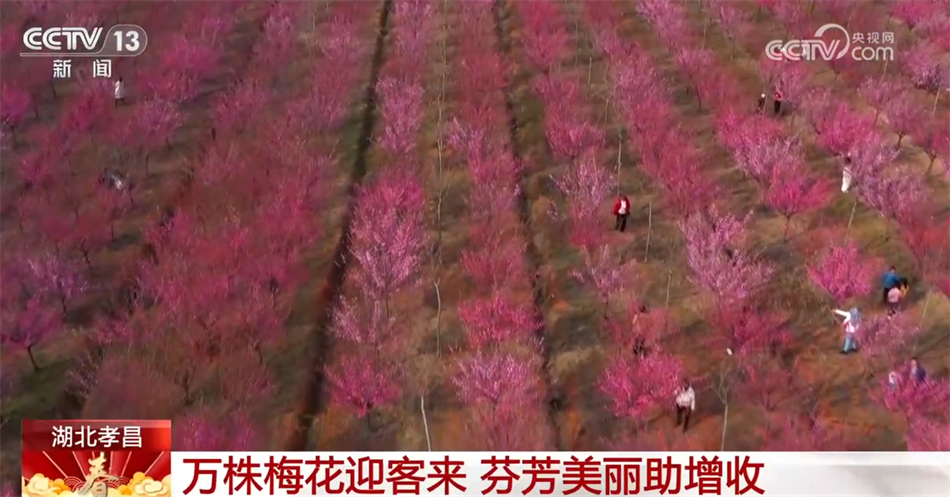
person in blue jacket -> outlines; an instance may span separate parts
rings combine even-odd
[[[888,293],[891,289],[899,287],[901,282],[901,277],[897,274],[895,266],[891,266],[889,270],[883,275],[883,291],[882,302],[886,305],[888,301]]]
[[[910,378],[917,381],[918,383],[922,383],[926,378],[926,372],[922,366],[920,365],[918,360],[916,357],[912,357],[909,362],[909,374]]]

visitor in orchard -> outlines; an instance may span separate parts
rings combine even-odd
[[[757,113],[761,113],[764,111],[764,107],[766,102],[766,95],[765,93],[761,93],[758,99],[757,104]]]
[[[126,95],[125,90],[124,82],[122,77],[120,77],[114,82],[114,87],[115,107],[126,104],[125,95]]]
[[[846,192],[849,190],[852,183],[853,176],[852,175],[852,162],[851,153],[849,152],[844,159],[844,165],[842,175],[842,182],[841,191]]]
[[[923,383],[926,379],[927,374],[923,367],[919,363],[918,359],[916,357],[912,357],[909,362],[909,369],[908,371],[910,379],[914,380],[918,383]]]
[[[783,100],[783,94],[780,89],[776,88],[774,92],[774,112],[776,116],[780,114]]]
[[[613,211],[616,218],[615,229],[620,232],[624,232],[630,212],[630,199],[625,195],[621,195],[616,201],[614,205]]]
[[[882,278],[883,289],[882,298],[883,303],[888,303],[890,290],[897,288],[900,286],[902,278],[897,272],[895,266],[891,266]]]
[[[860,321],[860,313],[856,307],[852,307],[849,311],[845,311],[836,309],[833,312],[844,317],[842,325],[844,333],[844,343],[840,354],[847,354],[857,351],[857,333],[859,329]]]
[[[689,380],[684,380],[681,388],[678,392],[675,400],[676,412],[676,427],[682,424],[684,433],[687,432],[692,412],[695,410],[695,393]]]

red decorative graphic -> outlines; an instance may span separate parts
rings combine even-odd
[[[23,496],[56,494],[64,496],[87,493],[92,497],[148,494],[158,497],[171,493],[162,486],[168,487],[171,465],[171,423],[166,420],[42,420],[23,422],[22,458]]]

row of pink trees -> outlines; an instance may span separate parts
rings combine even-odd
[[[830,444],[826,428],[798,429],[809,424],[810,415],[801,410],[795,399],[805,391],[804,387],[780,362],[779,356],[790,337],[786,324],[787,316],[764,305],[765,290],[775,269],[754,250],[746,234],[750,216],[738,216],[713,208],[681,220],[679,224],[686,240],[687,260],[693,272],[692,279],[712,300],[708,316],[712,333],[705,339],[710,349],[722,354],[716,371],[707,376],[704,381],[724,405],[721,447],[726,446],[730,407],[738,400],[757,407],[762,417],[760,428],[764,444],[772,446],[791,446],[801,442],[812,447]],[[703,47],[702,35],[693,29],[681,4],[658,1],[637,3],[637,12],[653,26],[660,38],[674,54],[674,63],[684,76],[701,106],[718,110],[720,126],[736,127],[744,117],[734,103],[742,100],[734,81],[720,69],[714,53]],[[760,136],[739,134],[728,141],[740,168],[755,182],[762,186],[768,203],[786,218],[786,228],[791,217],[824,202],[826,187],[801,177],[800,160],[796,162],[797,143],[779,139],[766,128]],[[635,122],[647,115],[668,116],[669,126],[680,119],[659,77],[653,76],[649,82],[642,83],[635,94],[662,95],[657,100],[657,109],[642,111],[628,119]],[[729,22],[736,21],[736,13],[723,12],[721,17]],[[675,148],[688,150],[695,145],[687,140]],[[689,136],[691,129],[684,126],[678,135]],[[637,64],[639,73],[648,73],[641,68],[651,64]],[[614,50],[625,55],[639,50]],[[604,27],[600,32],[612,32]]]
[[[628,444],[642,431],[653,414],[670,400],[683,372],[682,362],[663,348],[663,338],[674,331],[663,310],[647,310],[636,296],[627,295],[637,286],[637,275],[632,262],[622,260],[618,252],[610,246],[612,240],[604,217],[619,185],[621,170],[612,171],[599,162],[598,154],[604,143],[604,132],[584,108],[588,105],[580,75],[560,67],[571,51],[571,25],[558,5],[546,3],[518,3],[519,14],[525,27],[524,42],[528,56],[541,72],[534,82],[535,93],[544,105],[544,128],[551,155],[565,170],[554,181],[563,196],[565,207],[554,215],[566,228],[569,243],[579,252],[579,267],[573,271],[573,277],[591,292],[596,302],[598,319],[608,363],[600,377],[599,388],[610,404],[608,408],[630,431],[610,443]],[[621,106],[635,100],[620,87],[613,89],[611,97],[620,101]],[[585,4],[585,9],[613,8],[611,4]],[[656,122],[652,116],[642,122],[642,129],[650,128]],[[671,195],[674,209],[686,206]],[[655,175],[664,169],[646,168]],[[674,165],[670,170],[674,176],[679,172]]]
[[[407,373],[406,354],[411,348],[411,319],[397,299],[403,292],[417,286],[426,259],[425,194],[421,178],[421,156],[417,146],[423,109],[426,46],[425,35],[431,31],[433,13],[429,4],[421,1],[401,1],[394,4],[386,61],[375,89],[378,115],[374,140],[379,146],[381,171],[370,171],[370,179],[358,188],[353,205],[349,244],[348,292],[353,297],[342,297],[335,310],[332,332],[339,343],[336,363],[327,372],[331,397],[335,404],[354,411],[365,421],[371,431],[377,428],[373,421],[379,410],[402,399]]]
[[[307,123],[311,117],[297,112],[269,111],[279,100],[264,88],[274,72],[268,57],[284,49],[285,35],[264,31],[255,45],[244,76],[212,102],[212,123],[219,137],[189,169],[191,180],[188,200],[176,210],[162,213],[147,236],[154,251],[136,279],[137,301],[133,301],[130,312],[100,326],[100,347],[111,351],[95,377],[85,370],[78,373],[90,378],[90,399],[101,399],[120,386],[110,379],[113,370],[128,371],[128,382],[149,378],[159,392],[167,393],[171,406],[182,405],[186,408],[176,413],[176,440],[195,448],[217,450],[236,447],[256,448],[264,439],[255,439],[254,421],[261,421],[256,407],[271,400],[275,387],[272,375],[274,351],[287,341],[286,324],[299,288],[306,283],[305,255],[319,235],[319,218],[327,175],[334,159],[323,136],[314,136]],[[251,122],[238,115],[222,111],[234,94],[251,94],[262,107]],[[264,24],[288,24],[301,17],[306,7],[272,4],[264,13]],[[360,76],[352,59],[322,57],[313,63],[324,71],[346,69],[352,83]],[[130,349],[144,355],[145,372],[124,366],[125,356],[110,354]],[[227,417],[224,423],[211,409],[194,407],[198,398],[211,394]],[[342,4],[326,21],[327,26],[339,24],[348,7]],[[305,94],[315,91],[309,81],[302,88]],[[254,139],[238,136],[245,128]],[[333,98],[346,100],[349,96],[342,94]]]
[[[458,108],[448,130],[447,144],[450,154],[464,165],[469,187],[466,197],[468,241],[461,254],[460,263],[471,292],[458,306],[458,316],[468,348],[466,356],[458,359],[453,383],[460,401],[467,407],[471,416],[471,429],[483,440],[474,440],[478,448],[486,450],[543,450],[552,448],[553,433],[544,413],[545,386],[539,374],[543,367],[538,332],[543,324],[531,299],[531,273],[526,263],[526,247],[517,212],[522,165],[516,161],[506,127],[507,119],[503,99],[507,90],[509,66],[497,49],[492,5],[487,2],[460,2],[459,42],[456,67],[465,74],[458,79]]]

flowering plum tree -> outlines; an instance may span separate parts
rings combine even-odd
[[[937,157],[942,157],[945,164],[950,158],[950,130],[945,126],[931,122],[921,121],[915,130],[911,132],[918,145],[922,148],[929,158],[929,162],[926,175],[930,175]]]
[[[508,292],[502,290],[493,292],[489,298],[467,300],[460,304],[458,312],[460,321],[465,327],[469,344],[477,349],[496,346],[508,340],[523,341],[533,333],[539,326],[532,306],[524,302],[519,302]]]
[[[636,358],[625,355],[618,355],[604,370],[599,383],[599,389],[610,401],[609,409],[617,417],[638,424],[645,423],[649,415],[661,405],[665,405],[674,394],[682,378],[684,369],[680,360],[663,352]]]
[[[536,374],[538,367],[533,360],[521,358],[509,353],[491,353],[477,352],[474,356],[458,361],[459,370],[452,381],[460,400],[474,411],[476,433],[485,438],[489,450],[539,450],[545,447],[546,435],[540,427],[546,426],[541,419],[538,407],[541,403],[542,393]]]
[[[370,414],[373,409],[383,407],[396,401],[401,397],[401,387],[399,381],[402,371],[394,362],[384,358],[380,358],[371,353],[354,353],[343,358],[338,367],[328,370],[326,374],[330,384],[331,396],[337,404],[354,409],[360,418],[366,418],[370,428],[373,428]]]
[[[824,114],[816,116],[814,121],[819,135],[818,140],[821,145],[836,155],[842,155],[852,150],[854,146],[867,136],[876,134],[873,121],[866,116],[859,114],[844,103],[840,103],[828,109]]]
[[[785,315],[761,309],[749,301],[736,301],[719,305],[716,312],[711,317],[713,332],[709,338],[709,347],[713,350],[729,349],[738,359],[744,360],[764,354],[776,352],[789,342],[791,336],[786,326],[787,319]]]
[[[387,310],[393,293],[414,282],[423,263],[426,243],[425,228],[421,214],[424,204],[424,194],[418,181],[409,174],[394,169],[384,173],[358,193],[357,206],[351,236],[353,240],[351,253],[360,266],[355,276],[362,291],[366,292],[366,299],[383,301]]]
[[[850,298],[867,294],[871,290],[874,277],[882,266],[879,262],[872,258],[861,254],[856,243],[852,240],[832,245],[817,263],[811,265],[806,269],[810,279],[818,287],[825,291],[837,302],[842,302]]]
[[[884,217],[893,218],[900,217],[902,211],[913,209],[920,199],[924,198],[926,189],[920,174],[907,165],[902,165],[889,173],[863,179],[856,193],[865,203],[874,208]]]
[[[568,203],[567,221],[572,242],[589,249],[600,246],[606,235],[604,231],[596,228],[601,217],[603,205],[609,196],[612,189],[612,179],[609,171],[597,164],[594,150],[589,150],[574,167],[569,167],[564,175],[554,180],[556,186],[565,197]]]
[[[524,259],[524,244],[511,242],[501,237],[492,237],[487,244],[482,244],[472,247],[466,247],[463,251],[460,259],[460,263],[467,276],[471,279],[474,287],[494,291],[501,289],[512,287],[518,278],[526,274]]]
[[[947,85],[948,67],[939,57],[940,50],[932,44],[926,41],[920,41],[912,46],[901,58],[905,71],[910,77],[916,87],[932,93],[939,93]]]
[[[582,268],[573,272],[573,276],[582,283],[591,287],[595,290],[601,307],[603,320],[607,322],[610,317],[610,308],[613,297],[617,297],[622,290],[635,284],[635,272],[632,262],[617,262],[609,246],[605,245],[598,249],[583,248],[583,264]]]
[[[395,78],[384,78],[377,85],[377,91],[379,95],[383,128],[382,135],[380,141],[383,147],[395,154],[408,154],[414,149],[421,120],[423,89],[419,84],[412,83]]]
[[[2,307],[0,317],[3,323],[0,341],[5,346],[22,348],[27,354],[34,371],[39,371],[40,367],[33,350],[56,333],[61,325],[61,316],[39,289],[31,289],[29,283],[23,279],[30,277],[27,271],[17,271],[7,266],[2,275],[4,291],[0,301]]]
[[[744,300],[758,291],[769,279],[773,270],[770,265],[733,246],[743,232],[751,214],[740,220],[737,216],[722,214],[714,207],[704,216],[692,216],[679,224],[686,238],[687,258],[693,273],[693,281],[714,294],[720,305]]]
[[[820,210],[828,204],[831,198],[832,188],[828,183],[816,178],[810,178],[799,162],[786,169],[773,169],[769,188],[766,193],[766,202],[774,209],[785,217],[785,223],[783,231],[783,240],[787,241],[790,223],[793,216],[803,213]]]

